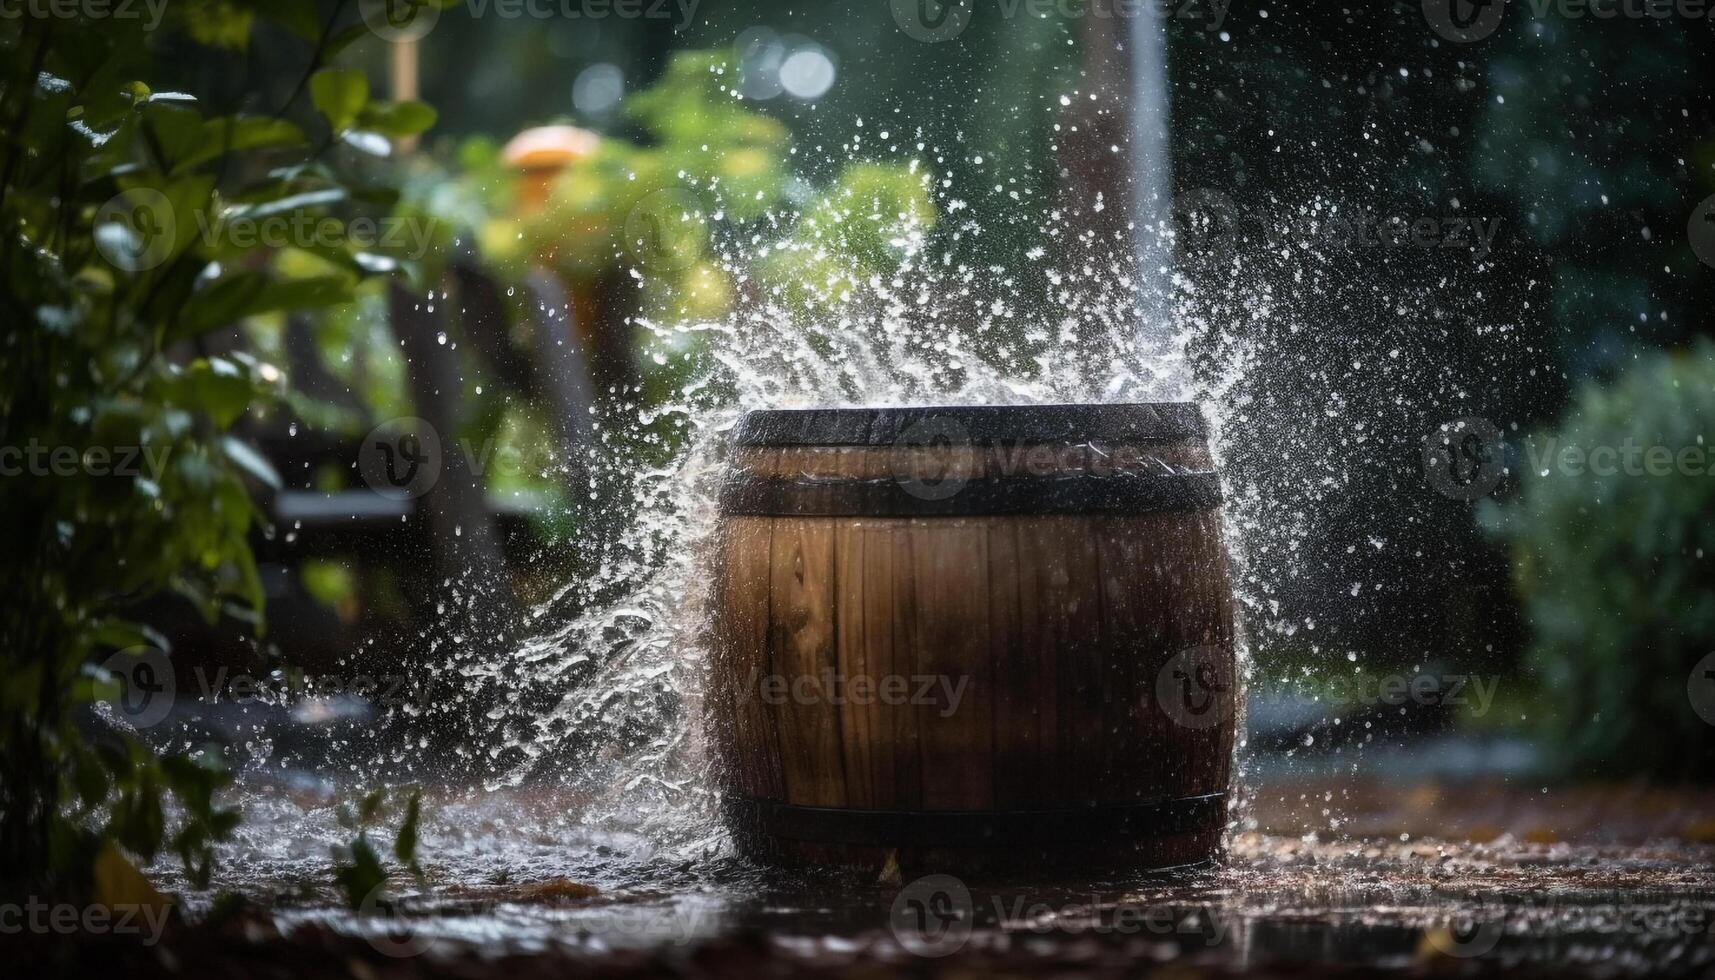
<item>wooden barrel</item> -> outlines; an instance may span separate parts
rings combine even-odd
[[[760,860],[878,867],[893,853],[906,868],[976,869],[1017,864],[1160,868],[1210,860],[1222,841],[1236,711],[1233,602],[1222,532],[1219,485],[1195,405],[1152,404],[760,411],[745,416],[735,435],[711,570],[714,603],[706,729],[727,822],[741,850]]]

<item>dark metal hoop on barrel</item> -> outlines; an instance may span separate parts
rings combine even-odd
[[[894,854],[905,866],[967,869],[1033,862],[1091,862],[1110,867],[1166,867],[1209,860],[1220,848],[1236,715],[1233,606],[1220,517],[1220,487],[1196,406],[1173,404],[831,409],[750,412],[735,433],[711,570],[714,604],[707,729],[729,824],[741,849],[760,860],[871,866]]]

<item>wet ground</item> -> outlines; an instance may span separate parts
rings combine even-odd
[[[192,975],[240,970],[281,975],[518,977],[592,971],[605,974],[789,975],[813,968],[854,975],[1161,971],[1182,975],[1443,974],[1715,975],[1715,797],[1708,793],[1620,786],[1552,789],[1497,780],[1454,783],[1351,780],[1262,782],[1221,867],[1113,881],[1057,880],[1051,871],[1028,882],[781,874],[720,857],[719,837],[682,837],[665,850],[623,833],[586,831],[551,797],[513,793],[439,803],[423,839],[426,885],[396,878],[392,907],[345,912],[327,875],[327,843],[342,833],[312,792],[280,786],[261,794],[214,890],[193,897],[191,926],[151,949],[108,949],[128,972]],[[220,888],[242,890],[251,903],[235,912],[211,905]]]

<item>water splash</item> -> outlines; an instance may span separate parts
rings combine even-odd
[[[711,530],[726,437],[743,410],[765,407],[1196,400],[1204,407],[1226,488],[1228,532],[1242,610],[1241,665],[1250,677],[1249,638],[1316,638],[1317,584],[1361,578],[1367,552],[1422,545],[1438,501],[1402,492],[1369,533],[1328,538],[1326,516],[1352,488],[1409,484],[1417,472],[1416,436],[1441,416],[1464,414],[1482,383],[1530,368],[1541,353],[1486,310],[1481,262],[1450,293],[1441,282],[1400,289],[1375,267],[1388,261],[1290,231],[1341,214],[1347,201],[1226,203],[1228,224],[1113,222],[1103,193],[1041,201],[1021,191],[1014,216],[976,215],[967,199],[1005,182],[979,154],[916,143],[902,164],[933,208],[925,212],[861,192],[720,234],[710,251],[739,298],[734,312],[715,320],[638,319],[652,340],[643,360],[680,373],[668,397],[650,403],[626,390],[600,421],[589,480],[626,506],[590,517],[591,532],[569,545],[590,575],[573,576],[529,615],[528,638],[493,658],[461,635],[455,610],[428,643],[436,668],[465,682],[463,729],[349,761],[353,774],[444,775],[443,747],[481,776],[481,791],[544,789],[561,794],[566,825],[631,836],[665,857],[707,856],[720,846],[698,730],[708,595],[699,560]],[[1435,347],[1453,335],[1493,356],[1483,378],[1445,377]],[[1000,265],[976,261],[968,244],[1022,225],[1015,257]],[[1164,315],[1139,239],[1155,244],[1144,254],[1180,254]],[[647,286],[654,272],[645,256],[621,255],[633,280]],[[1338,828],[1337,800],[1307,815],[1307,825]],[[698,187],[709,213],[723,209],[723,188]],[[1337,643],[1311,643],[1312,652],[1344,667]]]
[[[661,845],[704,844],[715,830],[698,730],[708,595],[700,560],[716,521],[715,497],[729,430],[744,410],[763,407],[1218,400],[1240,371],[1234,363],[1197,377],[1186,354],[1194,334],[1162,319],[1138,272],[1136,236],[1171,236],[1171,229],[1126,227],[1103,237],[1088,230],[1102,201],[1062,202],[1038,228],[1049,247],[1031,247],[1012,268],[981,267],[961,261],[954,242],[985,230],[964,204],[950,155],[927,148],[908,165],[944,222],[937,236],[912,212],[887,213],[877,200],[841,200],[840,221],[778,221],[791,232],[759,246],[752,240],[717,243],[723,269],[741,284],[744,301],[720,320],[688,323],[645,320],[655,361],[694,360],[698,365],[673,398],[630,419],[633,430],[680,432],[685,447],[665,465],[642,466],[626,455],[604,462],[639,503],[635,519],[602,549],[611,556],[594,582],[571,582],[535,615],[546,624],[568,601],[587,610],[545,629],[517,651],[505,698],[486,714],[494,729],[472,733],[481,745],[504,741],[513,757],[488,787],[553,784],[586,799],[583,820],[645,834]],[[825,261],[875,241],[886,243],[886,270],[862,275]],[[817,276],[769,276],[770,269],[820,270]],[[975,163],[967,179],[988,179]]]

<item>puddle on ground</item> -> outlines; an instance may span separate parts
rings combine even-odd
[[[603,962],[630,955],[693,958],[738,949],[746,956],[826,966],[896,963],[959,952],[961,964],[1102,966],[1162,960],[1218,970],[1316,964],[1374,968],[1512,969],[1524,964],[1605,974],[1692,973],[1715,966],[1715,847],[1693,843],[1574,843],[1530,841],[1505,832],[1485,844],[1377,836],[1326,840],[1263,832],[1238,832],[1222,867],[1127,879],[1016,882],[910,878],[890,883],[850,875],[764,871],[724,855],[719,833],[661,848],[640,835],[586,829],[570,816],[577,806],[522,792],[484,794],[475,802],[440,802],[424,832],[425,884],[396,877],[393,913],[345,911],[328,875],[328,844],[349,837],[313,792],[279,786],[247,801],[248,822],[201,907],[220,889],[240,890],[261,902],[281,936],[340,936],[385,956],[491,960],[516,956]],[[1424,793],[1395,792],[1401,803],[1425,804]],[[1263,801],[1292,795],[1263,789]]]

